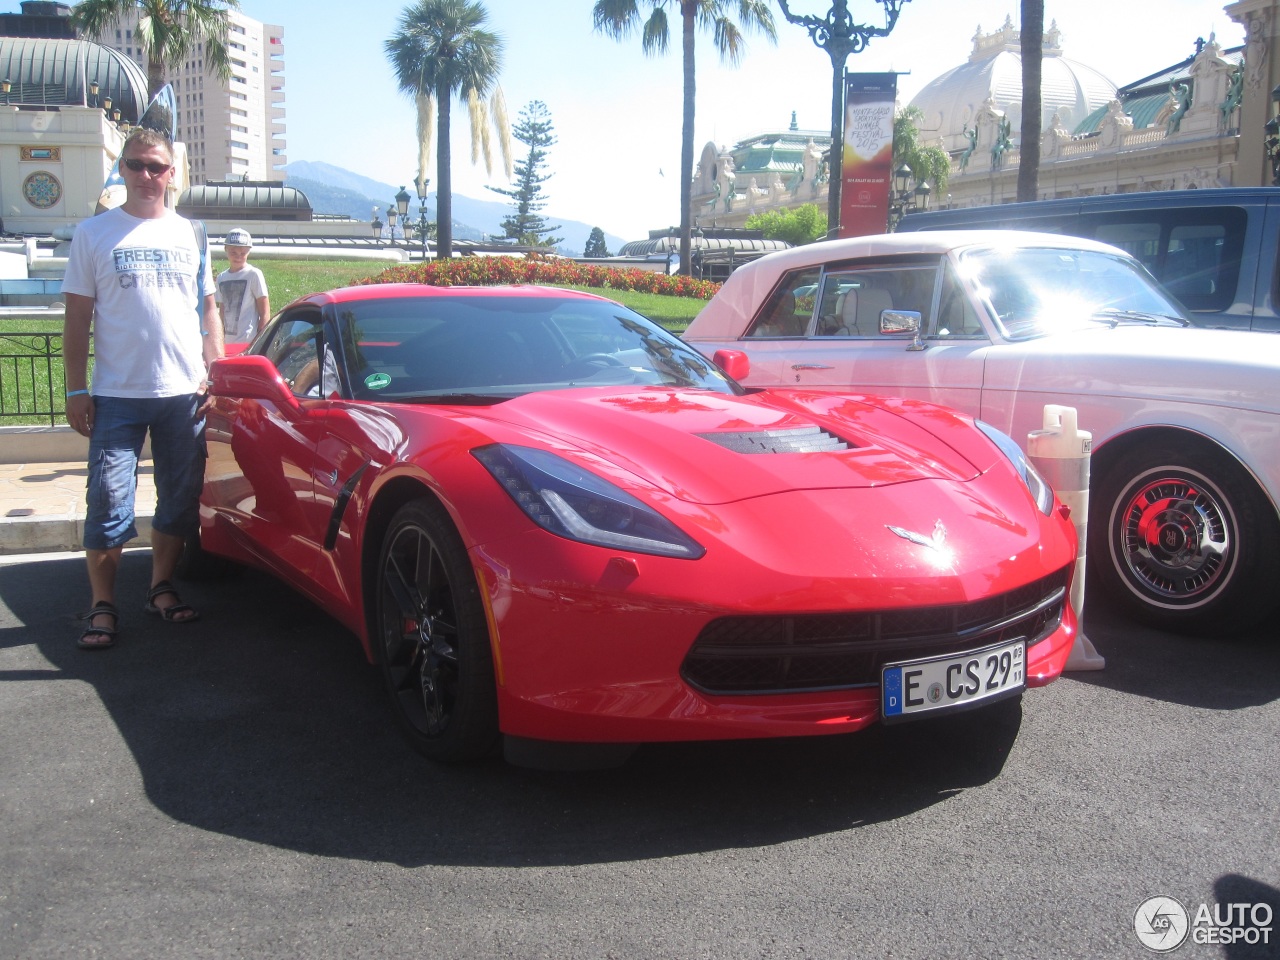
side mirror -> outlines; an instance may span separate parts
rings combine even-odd
[[[748,355],[740,350],[716,350],[713,356],[713,363],[732,379],[741,381],[750,374],[750,365]]]
[[[907,335],[915,335],[919,333],[921,327],[922,315],[917,311],[895,310],[883,310],[880,316],[880,334],[884,336]]]
[[[265,357],[258,355],[242,355],[215,360],[210,369],[210,392],[215,396],[269,401],[277,405],[297,409],[300,404],[274,365]]]

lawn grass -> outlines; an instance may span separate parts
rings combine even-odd
[[[39,405],[44,405],[52,387],[53,404],[60,407],[63,391],[61,358],[54,359],[51,374],[38,362],[22,360],[15,365],[13,354],[33,352],[31,343],[5,338],[5,334],[38,333],[62,334],[61,318],[42,318],[34,315],[28,318],[14,317],[0,319],[0,363],[6,364],[1,405],[5,413],[30,408],[28,396],[40,397]],[[361,260],[264,260],[250,260],[262,270],[267,283],[273,310],[277,311],[299,297],[318,291],[344,286],[355,280],[376,276],[389,266],[386,262]],[[614,289],[575,287],[614,300],[647,317],[678,336],[707,303],[701,300]],[[0,417],[2,425],[36,425],[49,423],[49,416]],[[227,260],[215,255],[211,263],[215,274],[226,268]],[[21,403],[16,392],[20,383],[22,394]],[[61,422],[61,412],[55,414],[55,422]]]

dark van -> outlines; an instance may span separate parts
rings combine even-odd
[[[898,231],[979,228],[1005,228],[1042,231],[1095,239],[1120,247],[1136,257],[1190,310],[1202,326],[1280,331],[1280,271],[1277,260],[1280,249],[1280,187],[1137,192],[931,211],[904,216]]]

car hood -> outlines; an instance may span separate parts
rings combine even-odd
[[[1162,327],[1125,324],[1112,328],[1105,326],[1022,341],[990,351],[987,358],[988,386],[997,386],[1016,369],[1033,378],[1038,388],[1097,395],[1117,393],[1160,401],[1202,403],[1235,409],[1280,412],[1280,335],[1242,331]],[[1033,357],[1038,361],[1033,367],[1022,366]]]
[[[970,480],[991,465],[981,458],[1000,456],[984,437],[971,449],[976,432],[968,421],[938,407],[911,401],[884,401],[824,393],[763,391],[735,397],[706,391],[647,388],[623,391],[606,388],[532,393],[471,414],[515,428],[517,435],[490,426],[486,433],[503,442],[521,442],[521,434],[567,456],[577,451],[605,460],[680,499],[697,504],[718,504],[789,491],[878,487],[925,479]],[[937,419],[928,429],[916,421]]]

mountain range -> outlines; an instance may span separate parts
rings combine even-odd
[[[346,215],[358,220],[371,220],[375,208],[384,220],[387,207],[394,207],[394,199],[401,187],[389,185],[327,163],[308,161],[294,161],[285,166],[286,182],[305,194],[315,214]],[[514,203],[478,200],[455,192],[451,198],[455,239],[481,240],[486,236],[503,235],[502,220],[514,212]],[[557,226],[554,235],[564,238],[557,251],[569,256],[581,255],[593,225],[546,215],[547,223]],[[623,238],[605,232],[605,242],[609,250],[615,251],[626,242]],[[435,218],[435,191],[428,193],[427,215],[430,220]],[[410,219],[417,220],[418,199],[410,189]]]

